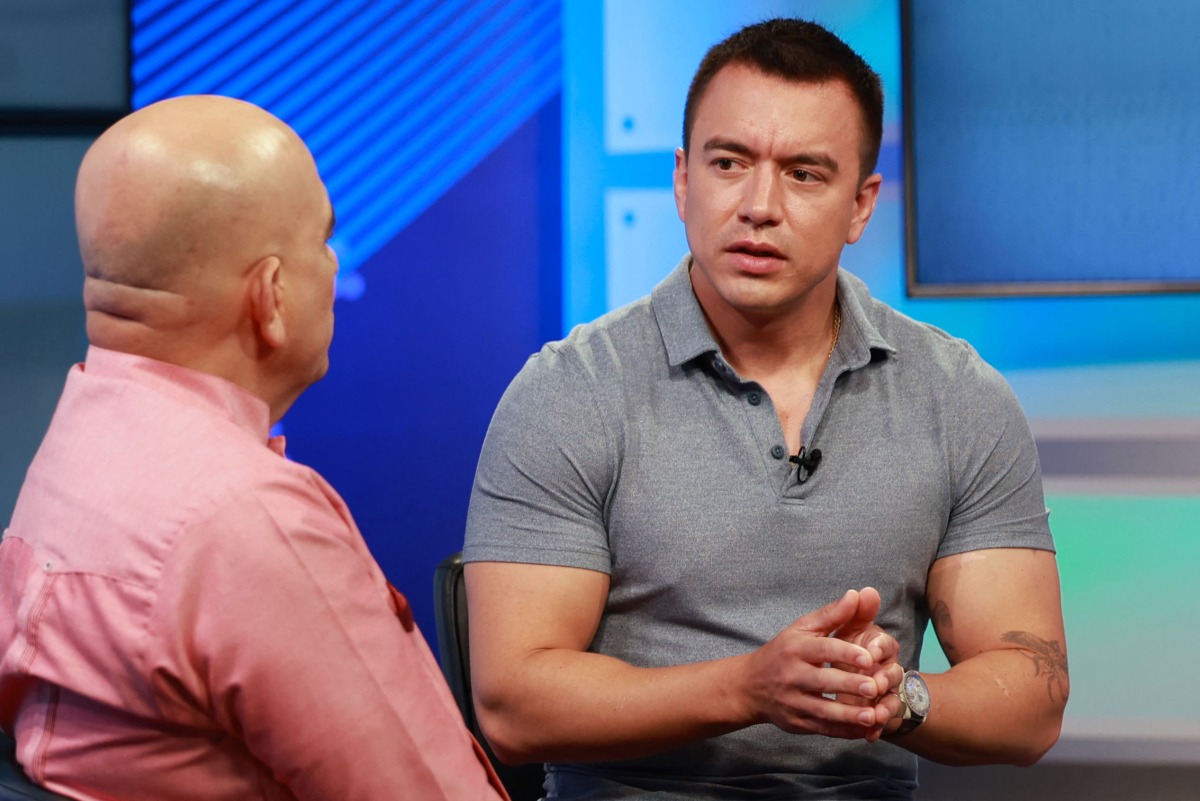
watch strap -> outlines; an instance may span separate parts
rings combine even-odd
[[[906,734],[917,728],[924,722],[924,718],[921,718],[912,716],[911,712],[906,703],[905,708],[905,712],[902,718],[900,726],[892,733],[892,737]]]

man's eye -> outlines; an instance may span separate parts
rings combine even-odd
[[[804,169],[793,170],[793,178],[799,182],[805,183],[814,181],[816,177],[814,174]]]
[[[734,165],[733,160],[728,158],[720,158],[713,161],[716,168],[723,171],[732,169]]]

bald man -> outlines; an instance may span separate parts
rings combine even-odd
[[[305,388],[325,374],[332,329],[336,257],[327,243],[334,226],[333,210],[309,151],[291,129],[259,108],[228,98],[187,96],[148,106],[114,125],[89,149],[78,174],[76,205],[90,346],[85,363],[73,367],[47,435],[31,466],[0,548],[0,726],[15,737],[23,769],[40,785],[77,799],[177,799],[498,799],[504,793],[464,725],[403,597],[389,587],[339,496],[314,471],[282,458],[282,442],[268,433]]]

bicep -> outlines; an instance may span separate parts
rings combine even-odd
[[[474,684],[478,695],[486,695],[519,673],[521,660],[539,651],[563,649],[582,652],[588,648],[597,630],[606,602],[609,586],[609,575],[598,571],[569,567],[501,562],[477,562],[466,564],[465,574],[470,620],[470,643]]]
[[[931,569],[927,589],[927,599],[936,633],[953,666],[986,652],[1004,650],[1021,650],[1036,663],[1040,671],[1052,684],[1066,678],[1066,650],[1056,558],[1052,551],[1017,548],[994,548],[963,553],[939,559]]]

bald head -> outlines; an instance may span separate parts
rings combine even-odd
[[[286,188],[284,179],[307,159],[307,149],[290,128],[263,110],[242,101],[214,96],[172,98],[136,111],[107,130],[88,151],[80,168],[76,190],[76,219],[86,276],[130,288],[188,292],[211,277],[212,270],[231,269],[241,252],[258,246],[254,239],[270,236],[282,221],[271,219],[269,205]]]
[[[224,375],[246,367],[235,362],[242,355],[256,359],[274,355],[272,343],[259,341],[263,332],[252,307],[255,270],[269,270],[293,280],[326,250],[333,215],[312,158],[301,139],[283,122],[253,104],[218,96],[191,96],[164,100],[132,113],[108,129],[86,153],[79,172],[75,195],[77,227],[85,274],[84,296],[90,341],[101,347],[136,353]]]

